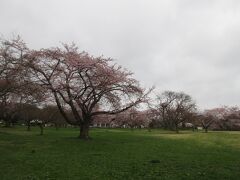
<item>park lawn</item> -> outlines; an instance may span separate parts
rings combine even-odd
[[[78,179],[82,180],[87,179],[99,179],[103,180],[114,179],[181,179],[240,179],[240,132],[214,132],[204,133],[200,132],[182,131],[179,135],[172,132],[160,130],[153,130],[151,133],[144,129],[131,131],[127,129],[92,129],[90,133],[92,140],[86,141],[80,140],[76,138],[79,132],[77,128],[64,128],[57,131],[52,128],[45,128],[44,135],[40,137],[38,128],[33,128],[31,132],[27,132],[23,127],[17,127],[13,128],[0,128],[0,180],[30,179],[35,180],[41,179],[45,180],[50,179]]]

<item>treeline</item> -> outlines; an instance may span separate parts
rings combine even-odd
[[[45,126],[51,126],[56,128],[56,130],[61,127],[65,127],[68,125],[67,124],[63,117],[56,106],[51,105],[47,105],[43,107],[39,107],[35,104],[17,103],[12,103],[14,104],[9,104],[5,105],[1,104],[0,109],[0,118],[4,124],[1,124],[5,127],[12,127],[16,125],[22,125],[26,126],[27,131],[31,131],[31,126],[37,126],[41,129],[40,134],[43,135],[43,130]]]
[[[196,108],[196,104],[188,94],[181,92],[166,91],[156,96],[156,99],[152,99],[147,110],[141,111],[137,110],[136,108],[132,108],[124,112],[120,113],[116,115],[108,116],[101,117],[95,120],[93,125],[96,127],[127,127],[132,129],[137,128],[147,128],[150,130],[155,128],[159,128],[176,131],[178,134],[179,130],[190,129],[194,131],[203,130],[207,133],[209,129],[212,130],[225,130],[229,131],[236,130],[240,130],[240,111],[239,107],[228,107],[226,106],[200,111]]]
[[[112,58],[98,57],[94,57],[85,52],[79,51],[75,44],[64,44],[60,47],[56,47],[37,50],[29,49],[21,38],[19,37],[10,40],[1,39],[0,46],[0,118],[4,123],[5,126],[11,126],[18,122],[24,124],[30,129],[31,123],[38,125],[41,129],[41,134],[45,124],[53,124],[56,126],[68,124],[79,127],[80,131],[79,137],[83,139],[89,139],[89,127],[98,124],[103,124],[114,127],[148,127],[149,129],[155,127],[161,127],[177,131],[182,128],[191,124],[194,128],[201,126],[207,130],[217,124],[220,129],[229,130],[238,129],[239,110],[236,108],[224,108],[224,115],[220,116],[220,109],[207,111],[202,113],[199,113],[194,102],[190,96],[182,92],[176,92],[166,91],[151,100],[148,95],[152,92],[153,88],[147,90],[141,87],[138,81],[132,77],[132,73],[113,62]],[[148,104],[148,110],[144,111],[136,110],[140,103]]]

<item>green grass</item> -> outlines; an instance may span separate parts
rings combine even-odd
[[[211,132],[207,133],[184,131],[179,134],[175,134],[172,132],[157,130],[150,132],[146,130],[135,130],[132,132],[126,129],[97,129],[91,130],[91,135],[93,139],[89,141],[83,141],[76,138],[78,134],[78,129],[61,129],[57,131],[46,127],[44,136],[39,136],[39,129],[35,128],[30,132],[25,131],[25,129],[17,127],[18,128],[0,128],[0,180],[31,179],[72,179],[99,179],[103,180],[114,179],[181,179],[240,179],[240,132]]]

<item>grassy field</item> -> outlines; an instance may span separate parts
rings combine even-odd
[[[57,131],[51,128],[45,129],[45,134],[40,137],[38,128],[33,128],[31,132],[27,132],[24,128],[0,128],[0,179],[3,180],[7,179],[11,180],[20,179],[53,179],[100,179],[104,180],[113,179],[196,179],[240,179],[240,132],[211,132],[207,133],[184,131],[179,134],[175,134],[167,131],[157,130],[150,132],[146,130],[135,130],[132,132],[126,129],[97,129],[91,130],[92,140],[88,141],[82,141],[76,138],[78,134],[78,129],[61,129]]]

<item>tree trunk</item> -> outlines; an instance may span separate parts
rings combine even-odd
[[[30,131],[31,130],[30,125],[31,124],[27,125],[27,131]]]
[[[148,128],[148,132],[151,132],[151,128],[149,126]]]
[[[194,124],[192,127],[192,131],[194,132],[198,129],[197,128]]]
[[[9,127],[7,128],[11,127],[11,123],[8,119],[6,122],[5,120],[5,127]]]
[[[86,140],[90,139],[89,135],[89,131],[90,123],[86,122],[88,123],[84,122],[86,123],[82,123],[80,127],[80,133],[79,138],[85,140]]]
[[[208,128],[205,128],[205,133],[209,132],[208,131]]]
[[[175,124],[175,129],[176,133],[179,133],[178,124]]]
[[[30,125],[31,127],[30,121],[28,121],[27,124],[27,131],[30,131],[31,130]]]
[[[178,128],[176,128],[176,132],[178,135],[179,131]]]
[[[59,128],[58,124],[55,124],[55,129],[58,130]]]
[[[43,135],[43,125],[39,125],[41,132],[40,130],[40,135]]]

